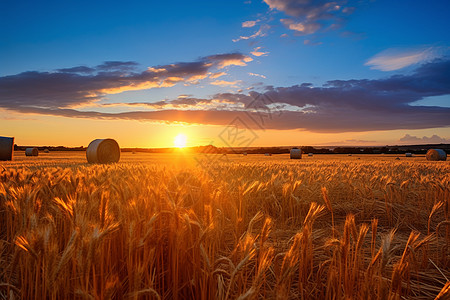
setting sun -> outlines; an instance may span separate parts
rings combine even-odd
[[[182,148],[186,146],[187,138],[185,134],[180,133],[175,137],[174,142],[175,147]]]

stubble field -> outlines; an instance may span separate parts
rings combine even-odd
[[[298,160],[290,160],[288,155],[195,155],[181,152],[170,154],[142,154],[122,153],[121,163],[108,165],[87,165],[84,152],[64,152],[42,153],[36,159],[16,152],[14,161],[0,163],[0,299],[292,299],[448,299],[450,292],[450,162],[428,162],[422,156],[409,158],[385,155],[316,155]]]

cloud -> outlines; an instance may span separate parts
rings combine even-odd
[[[266,77],[266,76],[259,74],[249,72],[248,74],[252,76],[255,76],[260,77],[265,79]]]
[[[439,52],[438,48],[428,47],[420,47],[422,48],[408,49],[392,48],[381,52],[368,60],[364,65],[368,66],[373,69],[384,71],[392,71],[400,69],[419,63],[426,61],[429,61],[439,56],[441,56]]]
[[[120,61],[107,61],[102,64],[97,66],[96,69],[102,71],[110,71],[114,70],[119,71],[130,71],[135,69],[138,65],[138,63],[131,61],[124,62]]]
[[[346,18],[353,12],[355,8],[347,5],[347,1],[343,0],[330,1],[316,0],[263,0],[272,10],[280,11],[292,18],[279,20],[289,29],[295,31],[296,35],[308,35],[313,34],[322,29],[335,29],[339,28]]]
[[[262,24],[264,25],[261,25],[258,31],[257,31],[253,34],[249,36],[241,36],[237,39],[234,39],[231,41],[236,42],[237,42],[241,40],[246,40],[253,39],[257,37],[262,37],[267,35],[267,31],[271,28],[270,25],[266,24]]]
[[[148,110],[108,113],[100,111],[80,111],[70,107],[101,99],[101,90],[140,83],[144,80],[158,83],[180,78],[189,78],[201,74],[209,74],[213,64],[217,69],[222,61],[237,58],[233,55],[208,57],[192,63],[180,63],[154,67],[155,71],[135,72],[120,76],[115,73],[83,75],[70,73],[55,73],[27,72],[11,76],[0,77],[0,107],[15,112],[82,118],[135,120],[165,122],[183,122],[214,125],[227,125],[236,117],[246,118],[248,126],[254,128],[277,129],[298,129],[316,132],[361,132],[365,131],[403,129],[407,130],[446,127],[450,126],[450,108],[435,106],[414,106],[409,104],[430,96],[450,95],[450,59],[441,58],[422,65],[409,75],[396,75],[379,79],[332,80],[321,86],[304,83],[287,87],[277,87],[267,86],[265,93],[252,91],[247,94],[239,93],[221,93],[203,99],[189,97],[150,103],[128,103],[129,106],[145,106]],[[264,125],[258,124],[253,120],[261,120],[264,114]]]
[[[446,143],[450,143],[450,139],[443,138],[437,135],[433,135],[430,137],[424,136],[420,138],[416,136],[412,136],[408,134],[405,135],[405,136],[399,139],[399,141],[403,144],[431,144]]]
[[[257,22],[261,21],[260,20],[257,20],[253,21],[246,21],[242,23],[242,27],[245,28],[250,28],[255,26]]]
[[[290,16],[295,17],[303,17],[310,20],[316,20],[326,18],[331,18],[335,14],[341,11],[345,10],[345,13],[349,13],[348,7],[344,7],[345,1],[340,1],[306,0],[263,0],[272,10],[276,10],[281,11]]]
[[[192,96],[193,95],[186,94],[182,94],[180,95],[176,98],[181,98],[179,99],[183,98],[187,98]]]
[[[233,65],[244,66],[253,59],[240,53],[231,53],[227,54],[220,54],[203,57],[193,62],[180,62],[172,64],[150,67],[143,71],[136,71],[137,63],[133,62],[106,62],[93,68],[82,66],[57,70],[53,72],[44,72],[30,71],[8,76],[0,77],[0,107],[14,109],[35,106],[45,108],[66,108],[88,104],[101,99],[106,95],[119,93],[124,91],[139,90],[172,86],[180,82],[192,84],[199,80],[207,78],[211,70],[220,69]]]
[[[252,61],[254,60],[250,57],[246,56],[239,53],[235,53],[231,54],[226,54],[212,55],[207,57],[207,59],[212,61],[216,64],[219,69],[232,65],[242,66],[246,66],[247,61],[248,62]]]
[[[56,71],[63,73],[82,73],[89,74],[94,72],[97,70],[94,68],[92,68],[84,66],[79,66],[75,67],[59,69]]]
[[[175,109],[178,111],[188,111],[192,110],[196,111],[203,110],[222,110],[241,109],[245,107],[244,103],[236,99],[230,99],[226,97],[227,93],[222,94],[218,94],[213,97],[208,99],[204,99],[192,97],[178,97],[177,99],[169,100],[165,100],[154,102],[143,102],[121,103],[107,103],[98,105],[104,107],[142,107],[155,110],[168,110]],[[247,103],[251,103],[250,99],[244,101]],[[110,115],[111,118],[114,118],[114,115]]]
[[[225,72],[217,72],[212,74],[209,76],[212,80],[213,79],[223,76],[228,74]]]
[[[258,57],[260,56],[264,56],[268,54],[270,52],[266,52],[258,51],[262,48],[261,47],[257,47],[250,53],[253,55]]]
[[[318,31],[321,27],[322,26],[318,23],[314,22],[300,22],[296,23],[296,22],[290,19],[281,19],[280,21],[288,28],[295,31],[297,35],[305,35],[312,34]]]
[[[234,86],[240,82],[240,81],[236,80],[238,81],[229,81],[221,80],[217,80],[210,83],[213,85],[222,86]]]

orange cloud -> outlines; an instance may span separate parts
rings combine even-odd
[[[221,80],[217,80],[210,83],[213,85],[222,86],[233,86],[239,83],[240,82],[239,80],[235,81],[227,81]]]
[[[251,52],[251,54],[258,57],[261,56],[266,55],[270,52],[265,52],[259,51],[257,50],[261,49],[261,47],[257,47],[254,49],[255,50]]]
[[[248,65],[245,63],[252,61],[253,61],[253,59],[249,57],[246,57],[242,59],[235,59],[225,60],[221,61],[218,65],[218,68],[221,69],[228,66],[233,65],[240,66],[244,66]]]
[[[216,72],[218,73],[214,73],[210,75],[210,77],[211,79],[215,79],[222,76],[227,75],[227,73],[225,72]]]

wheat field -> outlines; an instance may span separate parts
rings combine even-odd
[[[83,153],[61,153],[42,154],[37,158],[29,158],[18,153],[13,162],[2,162],[0,169],[0,299],[445,299],[450,298],[450,162],[427,162],[423,157],[395,160],[396,156],[380,155],[367,156],[317,155],[299,160],[289,160],[287,155],[264,156],[169,154],[140,154],[122,153],[121,163],[106,165],[88,165]]]

